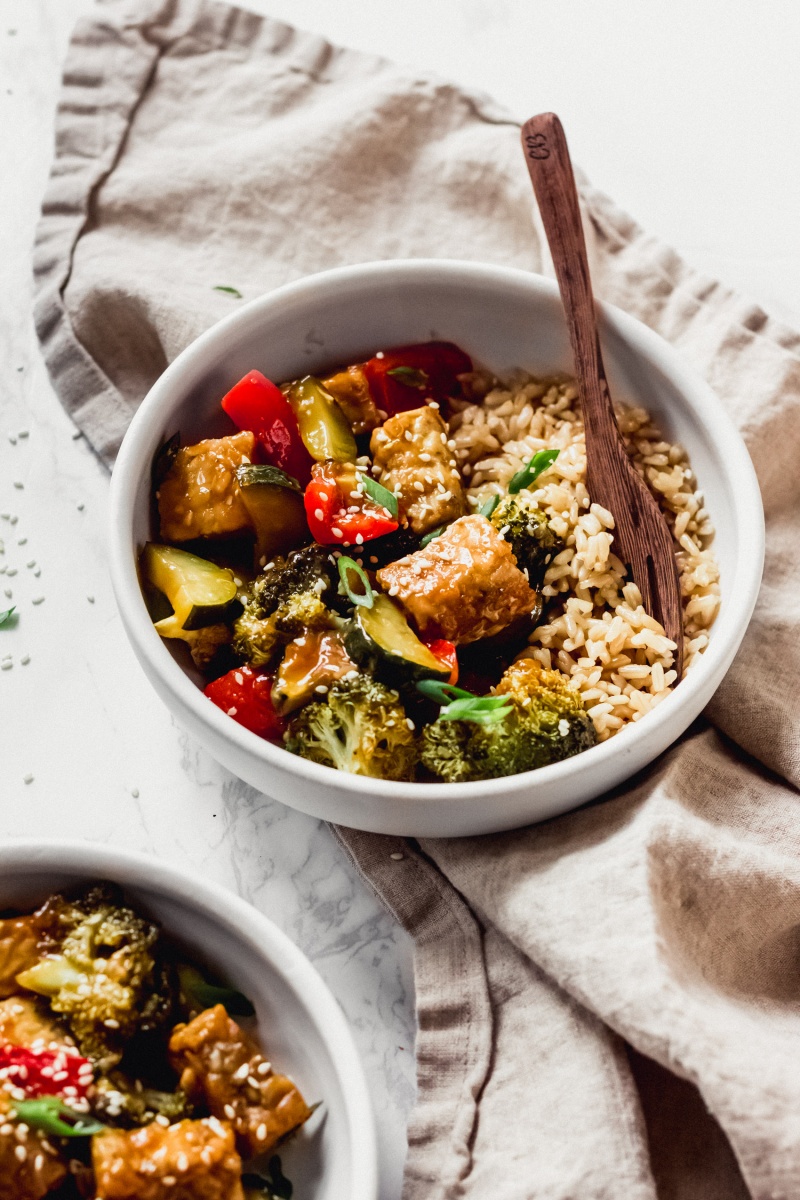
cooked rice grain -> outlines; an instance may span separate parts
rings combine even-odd
[[[467,401],[457,403],[449,424],[459,466],[470,482],[468,501],[474,510],[493,493],[504,493],[511,478],[540,449],[559,448],[559,457],[526,494],[541,508],[567,547],[551,563],[544,580],[547,622],[536,629],[524,654],[567,674],[579,691],[601,741],[608,738],[661,703],[675,682],[674,646],[658,623],[645,612],[637,586],[627,580],[624,566],[613,552],[613,516],[590,498],[585,485],[586,460],[583,422],[575,382],[518,375],[503,385],[478,371],[466,380]],[[643,408],[618,408],[619,424],[632,460],[653,491],[673,533],[684,606],[684,665],[688,671],[708,644],[708,630],[717,615],[720,599],[718,564],[709,546],[714,530],[683,447],[666,442]]]

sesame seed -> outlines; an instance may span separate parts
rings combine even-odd
[[[263,1061],[259,1063],[256,1069],[257,1074],[262,1076],[266,1075],[270,1072],[271,1068],[271,1064],[267,1061]]]
[[[233,1105],[229,1104],[225,1104],[223,1110],[225,1115],[229,1120],[233,1120],[236,1114]]]
[[[315,692],[322,695],[327,694],[329,689],[327,685],[321,684],[315,686]]]
[[[131,789],[131,796],[135,799],[139,798],[140,792],[138,788],[135,787]]]
[[[110,1029],[115,1030],[120,1028],[119,1023],[116,1019],[112,1018],[108,1018],[103,1021],[104,1026]]]
[[[14,515],[9,518],[9,523],[13,526],[17,524],[18,522],[18,516]]]
[[[32,599],[32,604],[36,606],[42,604],[46,598],[44,596],[40,596]]]
[[[23,782],[27,785],[33,782],[34,778],[33,774],[27,773],[23,778]]]
[[[234,717],[238,711],[236,706],[232,706],[226,710],[228,716]]]
[[[41,568],[37,567],[34,571],[33,573],[35,578],[37,578],[41,576]]]
[[[405,857],[403,853],[399,852],[392,852],[390,855],[390,859],[394,861],[403,861]]]
[[[33,559],[27,562],[26,565],[28,569],[31,569],[36,566],[36,561],[37,560]]]
[[[0,670],[6,671],[13,668],[13,662],[6,660],[0,663]]]
[[[320,508],[316,508],[314,515],[317,520],[323,520],[324,516],[323,510]]]
[[[17,1145],[14,1150],[15,1156],[19,1162],[24,1162],[27,1158],[27,1151],[25,1147],[21,1145]]]
[[[406,720],[406,724],[409,730],[414,731],[415,729],[415,724],[412,719],[407,717]]]
[[[18,438],[23,439],[29,437],[29,431],[26,429],[18,432]]]
[[[9,577],[15,576],[18,572],[16,568],[9,567],[6,572]]]
[[[4,594],[6,598],[12,598],[13,594],[12,589],[8,588],[4,589]]]
[[[382,359],[386,356],[385,355],[383,351],[378,351],[374,356],[378,359]]]
[[[94,604],[95,602],[95,597],[92,595],[87,595],[87,598],[86,596],[88,602]]]
[[[21,481],[14,481],[13,485],[16,489],[21,490],[24,488],[24,483]]]
[[[23,537],[19,539],[17,543],[19,546],[23,546],[28,543],[27,542],[27,537]]]
[[[337,537],[342,538],[343,536],[342,530],[338,527],[333,526],[331,530],[332,534]]]
[[[241,671],[235,671],[234,676],[235,682],[241,686],[244,682],[244,678]]]
[[[84,511],[85,507],[85,503],[81,502],[76,505],[78,511],[80,512]],[[187,524],[189,523],[188,521]]]
[[[73,441],[77,441],[83,436],[81,430],[76,430],[72,433],[71,437]]]
[[[8,440],[12,445],[16,445],[17,443],[17,438],[10,434],[8,436]]]
[[[24,666],[28,665],[31,660],[30,654],[24,654],[20,660],[20,664]]]
[[[257,1140],[262,1141],[266,1140],[267,1134],[267,1128],[265,1123],[261,1123],[258,1127],[256,1132]]]

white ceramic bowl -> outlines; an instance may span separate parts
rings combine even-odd
[[[128,900],[154,919],[200,962],[215,968],[255,1003],[260,1039],[278,1068],[292,1076],[309,1102],[324,1100],[324,1111],[280,1151],[285,1172],[305,1200],[375,1200],[378,1194],[376,1145],[372,1112],[361,1065],[340,1008],[313,967],[288,938],[254,908],[225,890],[146,857],[90,844],[17,841],[0,846],[0,908],[31,909],[56,890],[86,881],[109,880],[123,887]]]
[[[245,305],[201,336],[175,360],[147,395],[125,438],[112,479],[110,541],[112,579],[124,626],[147,676],[172,713],[215,758],[253,786],[307,813],[357,828],[391,834],[425,836],[470,835],[516,827],[569,810],[615,786],[651,761],[677,738],[706,705],[729,667],[750,619],[761,577],[764,535],[760,493],[745,445],[715,395],[662,339],[620,311],[601,305],[601,337],[613,395],[648,407],[670,439],[686,446],[717,530],[714,546],[721,568],[722,603],[706,653],[666,701],[619,736],[563,762],[529,773],[472,784],[400,783],[346,775],[292,755],[245,730],[204,697],[185,661],[154,632],[141,594],[136,567],[137,551],[150,535],[150,462],[160,443],[179,430],[185,443],[229,429],[219,398],[253,367],[278,381],[371,356],[379,348],[437,338],[457,342],[479,362],[500,373],[521,367],[539,373],[573,370],[560,299],[553,281],[517,270],[467,262],[416,260],[372,263],[334,270],[290,284]]]

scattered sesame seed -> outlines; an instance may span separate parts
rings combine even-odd
[[[119,1029],[119,1021],[113,1018],[108,1018],[103,1021],[104,1026],[113,1030]]]
[[[329,690],[328,686],[323,684],[315,685],[315,692],[319,694],[326,694]]]
[[[34,778],[33,774],[29,773],[23,777],[23,782],[27,785],[33,782]]]
[[[26,429],[18,432],[18,437],[22,439],[29,437],[29,431]]]
[[[36,566],[36,561],[37,560],[33,559],[28,561],[26,565],[28,569],[31,569]]]
[[[33,573],[36,578],[40,577],[41,575],[41,568],[37,567],[34,571]]]
[[[21,490],[24,488],[24,484],[22,481],[16,480],[18,481],[14,481],[13,485],[16,489]]]
[[[139,798],[140,794],[139,789],[135,787],[131,789],[131,795],[134,799]]]
[[[323,509],[317,508],[314,514],[316,519],[321,521],[324,517]]]
[[[76,505],[78,511],[83,511],[85,507],[85,506],[84,502],[81,502]]]
[[[7,567],[6,573],[9,577],[13,577],[18,573],[17,568]]]
[[[412,719],[407,717],[406,720],[406,724],[410,731],[415,731],[415,724]]]
[[[36,606],[40,605],[44,602],[45,598],[44,596],[39,596],[32,599],[31,603]]]
[[[18,522],[18,515],[14,515],[9,518],[10,525],[15,526]]]
[[[257,1140],[262,1141],[266,1140],[267,1134],[267,1128],[265,1123],[261,1123],[258,1127],[256,1132]]]
[[[77,429],[72,433],[71,437],[73,441],[79,440],[83,435],[81,430]]]
[[[24,654],[20,660],[20,664],[24,666],[28,665],[31,660],[30,654]]]
[[[399,852],[392,852],[390,855],[390,859],[394,861],[403,861],[405,857],[403,853]]]
[[[86,596],[88,602],[93,604],[95,603],[95,599],[94,595],[87,595],[87,598]]]
[[[238,710],[236,706],[232,706],[226,710],[228,716],[232,717],[236,716]]]
[[[0,670],[6,671],[12,669],[14,663],[5,659],[0,665]]]
[[[334,536],[342,538],[343,536],[342,530],[338,527],[334,526],[331,531]]]
[[[361,533],[357,533],[356,536],[356,542],[358,545],[362,545],[364,541],[363,535]]]
[[[12,445],[16,445],[17,443],[17,438],[10,434],[8,436],[8,440]]]

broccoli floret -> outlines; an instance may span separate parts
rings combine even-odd
[[[248,604],[234,625],[233,644],[234,652],[243,660],[255,666],[268,666],[281,648],[308,629],[319,629],[330,628],[334,623],[333,616],[323,603],[317,591],[309,590],[293,594],[279,604],[275,611],[266,617],[259,616],[257,603]]]
[[[325,700],[306,705],[290,723],[286,744],[290,752],[349,773],[395,780],[411,780],[418,757],[417,741],[408,724],[405,711],[396,692],[367,676],[339,681],[332,686]]]
[[[530,585],[534,589],[540,588],[548,566],[554,557],[564,549],[564,542],[552,530],[544,513],[531,502],[527,502],[519,495],[510,495],[501,500],[490,517],[493,525],[510,544],[520,569],[526,571]]]
[[[128,1128],[144,1126],[153,1121],[157,1116],[166,1117],[170,1123],[192,1117],[194,1109],[185,1092],[179,1089],[173,1092],[165,1092],[135,1083],[123,1072],[113,1071],[109,1077],[100,1077],[92,1087],[89,1096],[93,1114],[104,1123],[119,1127]]]
[[[253,585],[250,606],[254,616],[265,618],[270,616],[292,595],[313,591],[328,604],[338,588],[338,572],[331,558],[331,550],[315,543],[308,546],[291,552],[286,558],[278,557],[268,563]]]
[[[421,761],[426,768],[447,782],[463,782],[507,776],[535,769],[564,759],[591,747],[596,741],[594,726],[583,708],[579,695],[561,672],[545,669],[536,660],[524,659],[511,664],[494,693],[510,695],[513,707],[503,720],[491,725],[481,725],[473,722],[438,720],[425,727],[422,734]]]
[[[46,952],[39,962],[16,977],[21,987],[47,997],[53,1011],[63,1016],[81,1052],[101,1071],[107,1071],[120,1061],[127,1041],[137,1033],[149,1033],[165,1026],[176,1004],[172,969],[159,950],[160,929],[122,904],[120,892],[110,884],[88,889],[71,901],[59,895],[50,898],[40,913],[46,933],[43,944]]]

